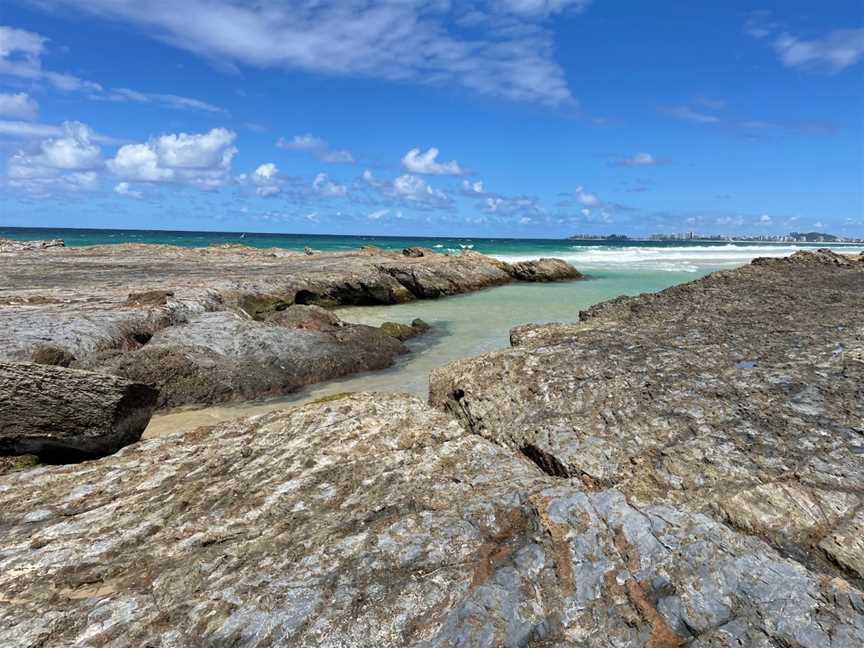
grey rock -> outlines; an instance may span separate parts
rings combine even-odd
[[[547,645],[572,647],[722,645],[726,638],[744,638],[749,645],[851,648],[864,641],[860,591],[840,578],[823,578],[754,537],[736,531],[706,515],[662,504],[635,507],[619,489],[586,490],[580,482],[549,477],[520,455],[464,430],[457,422],[408,396],[362,394],[142,442],[97,462],[74,466],[37,468],[0,477],[0,644],[11,647],[39,645],[168,646],[503,646]]]
[[[78,461],[109,454],[139,439],[151,416],[156,404],[157,391],[148,385],[130,382],[116,377],[39,364],[0,362],[0,455],[36,455],[42,460],[54,462]]]
[[[864,259],[820,251],[778,260],[757,260],[750,266],[719,273],[651,295],[615,299],[582,312],[580,323],[521,327],[511,333],[515,347],[437,369],[431,380],[431,402],[456,414],[471,431],[531,458],[549,474],[578,479],[588,488],[618,487],[635,503],[665,502],[710,515],[748,534],[767,539],[786,554],[823,573],[861,579],[864,554],[859,516],[864,498],[864,456],[862,439],[864,367]]]
[[[250,320],[230,311],[220,311],[200,314],[187,322],[163,329],[152,336],[145,346],[134,351],[111,351],[91,356],[85,363],[88,368],[159,386],[159,407],[173,407],[189,404],[243,400],[292,392],[305,385],[358,372],[385,368],[392,365],[397,356],[407,352],[406,347],[396,339],[373,327],[343,323],[333,314],[313,306],[293,306],[263,322]]]

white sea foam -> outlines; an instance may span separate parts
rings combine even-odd
[[[665,271],[672,272],[697,272],[709,269],[734,267],[748,263],[755,257],[785,257],[799,250],[814,250],[821,247],[827,247],[843,253],[852,254],[861,252],[864,248],[857,246],[823,244],[817,245],[743,245],[730,244],[716,246],[700,245],[673,247],[655,246],[628,246],[616,247],[595,245],[583,246],[574,245],[562,247],[560,251],[543,250],[543,256],[554,256],[564,259],[580,269]],[[494,255],[499,259],[509,262],[524,261],[538,255]]]

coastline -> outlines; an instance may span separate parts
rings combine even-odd
[[[99,461],[26,470],[0,476],[0,504],[5,532],[0,555],[0,640],[15,645],[86,640],[167,643],[179,636],[215,643],[340,646],[519,645],[527,641],[590,645],[751,645],[755,636],[771,644],[851,648],[864,642],[864,517],[864,445],[861,441],[864,352],[860,338],[864,301],[864,258],[820,252],[762,260],[653,294],[615,299],[586,310],[580,322],[514,329],[512,348],[464,360],[435,373],[429,405],[399,394],[356,394],[141,442]]]

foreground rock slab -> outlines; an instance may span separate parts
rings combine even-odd
[[[466,646],[651,647],[787,646],[849,648],[864,643],[864,602],[860,591],[841,578],[814,573],[757,538],[736,531],[709,516],[665,504],[633,505],[619,489],[586,490],[579,481],[552,478],[520,454],[467,432],[456,421],[409,397],[377,394],[315,404],[142,443],[101,460],[74,466],[42,468],[0,477],[0,639],[3,646]]]
[[[68,462],[107,455],[139,439],[156,407],[157,390],[145,384],[135,383],[111,376],[39,364],[0,362],[0,455],[35,455],[46,462]]]
[[[456,363],[433,374],[430,400],[458,416],[470,431],[530,458],[549,475],[581,481],[587,489],[617,488],[634,504],[663,503],[706,514],[745,533],[768,540],[784,554],[822,573],[839,575],[861,585],[864,574],[864,543],[860,542],[864,499],[864,257],[846,257],[825,251],[776,260],[760,259],[747,267],[720,273],[652,295],[612,300],[583,312],[582,323],[519,327],[510,334],[515,347]]]

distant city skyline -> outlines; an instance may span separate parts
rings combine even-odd
[[[0,226],[82,227],[425,236],[554,237],[615,232],[641,238],[660,232],[773,237],[818,230],[851,239],[864,239],[864,19],[860,2],[840,0],[815,7],[800,0],[767,2],[754,12],[751,2],[623,4],[600,0],[514,0],[467,2],[243,2],[188,0],[166,9],[158,0],[10,0],[0,16]]]

